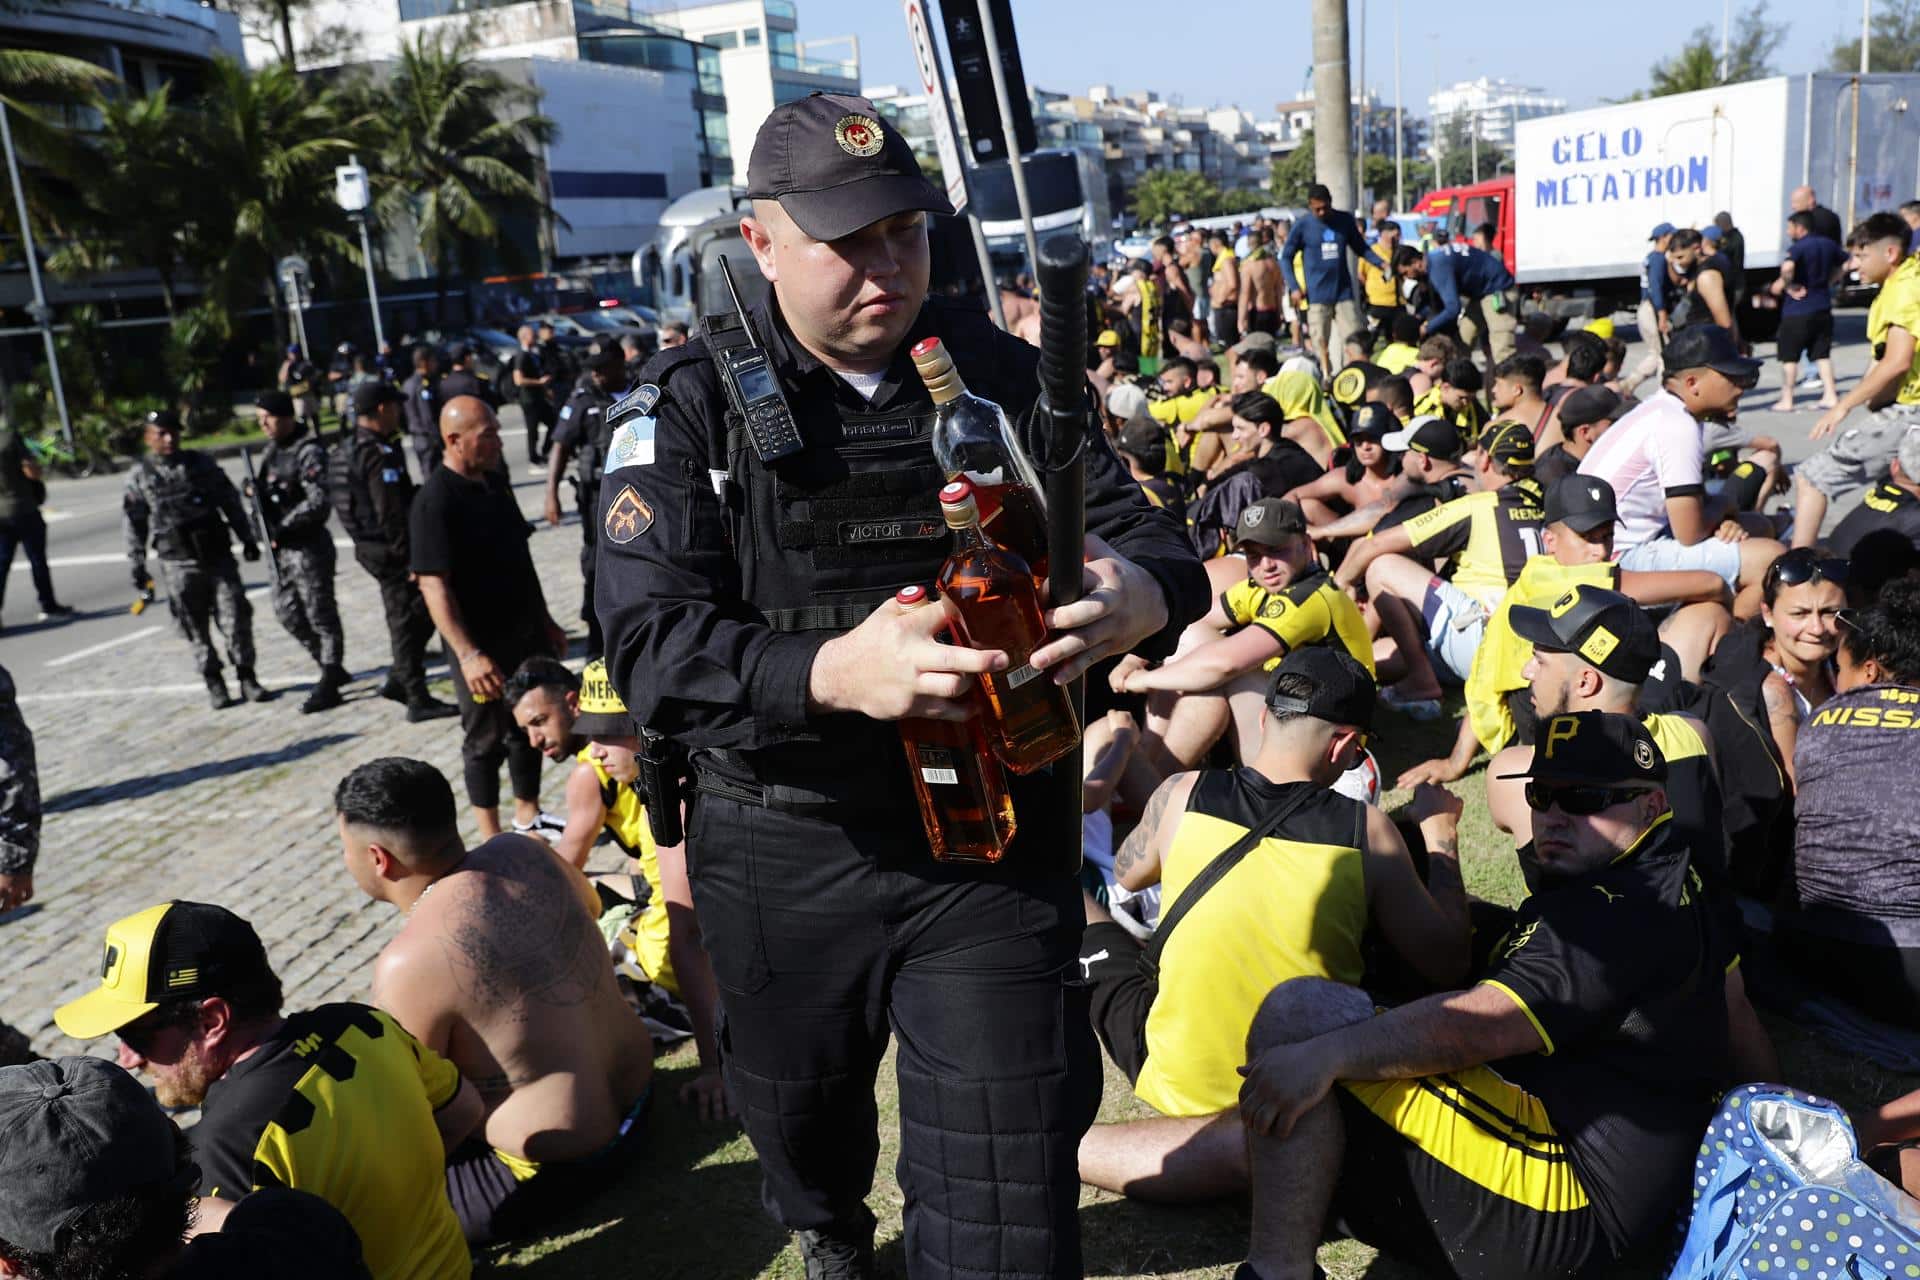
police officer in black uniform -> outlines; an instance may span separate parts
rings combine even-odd
[[[260,703],[273,697],[255,678],[251,610],[232,554],[229,530],[241,539],[247,561],[259,560],[261,551],[238,491],[221,467],[205,454],[180,448],[181,422],[172,410],[150,412],[144,436],[148,455],[130,472],[123,496],[123,536],[136,591],[151,589],[147,558],[149,536],[161,560],[160,570],[170,608],[204,678],[215,710],[233,705],[210,634],[216,624],[225,637],[228,658],[235,668],[242,697]]]
[[[269,442],[260,459],[256,495],[278,572],[273,582],[272,604],[282,626],[320,666],[320,677],[299,709],[308,714],[339,706],[343,701],[340,691],[352,678],[343,665],[344,637],[335,598],[336,552],[327,525],[331,509],[327,494],[328,452],[294,416],[293,400],[284,392],[267,391],[257,400],[260,422]]]
[[[686,835],[694,897],[722,993],[725,1072],[765,1172],[764,1202],[799,1238],[809,1277],[871,1276],[873,1217],[865,1206],[878,1149],[873,1083],[891,1028],[897,1030],[906,1264],[911,1277],[1080,1277],[1076,1148],[1097,1107],[1100,1068],[1075,954],[1084,919],[1076,876],[1079,825],[1042,778],[1013,780],[1019,829],[1003,862],[989,869],[931,860],[894,721],[908,716],[963,720],[978,674],[1005,663],[1006,654],[938,643],[941,609],[896,610],[895,589],[933,581],[949,548],[935,496],[944,478],[929,448],[933,406],[907,354],[918,339],[940,336],[969,385],[1023,423],[1038,396],[1036,350],[994,329],[978,308],[928,299],[928,212],[951,213],[903,138],[862,98],[817,95],[776,108],[755,139],[748,181],[755,212],[741,227],[773,293],[751,316],[803,445],[784,457],[729,412],[710,345],[744,337],[710,321],[704,338],[656,356],[647,383],[620,400],[601,499],[598,597],[610,671],[637,721],[691,749],[694,784]],[[1087,597],[1048,614],[1054,637],[1032,656],[1047,678],[1069,679],[1096,661],[1130,649],[1161,657],[1208,604],[1206,577],[1171,517],[1147,504],[1097,428],[1086,434]]]
[[[605,413],[627,382],[625,351],[620,343],[609,338],[595,338],[587,350],[585,367],[560,411],[553,434],[547,469],[545,516],[550,526],[560,524],[559,480],[569,455],[577,457],[577,472],[574,480],[583,538],[581,561],[584,586],[581,616],[588,626],[587,654],[594,658],[604,652],[601,628],[594,606],[598,493],[602,476],[607,469],[611,432]]]
[[[390,638],[392,661],[379,695],[406,705],[410,723],[456,716],[458,709],[429,695],[425,673],[425,650],[434,630],[424,599],[410,576],[409,513],[414,491],[400,443],[403,394],[387,383],[370,383],[356,390],[353,402],[356,428],[351,438],[333,449],[329,461],[329,494],[343,530],[353,539],[355,559],[378,583]]]

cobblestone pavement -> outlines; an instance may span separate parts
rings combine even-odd
[[[46,815],[34,902],[0,919],[0,1018],[24,1031],[41,1053],[113,1052],[112,1039],[83,1046],[62,1036],[52,1022],[53,1008],[97,983],[104,928],[112,920],[174,897],[226,905],[255,924],[285,985],[288,1010],[368,995],[373,957],[398,928],[397,913],[362,896],[342,865],[330,804],[334,785],[352,767],[379,756],[407,755],[433,762],[460,788],[458,720],[407,724],[402,707],[375,695],[388,661],[387,637],[373,580],[343,553],[336,582],[353,683],[345,706],[317,715],[300,715],[298,705],[315,673],[310,659],[276,623],[262,592],[254,599],[260,678],[282,694],[273,701],[211,712],[186,647],[162,612],[163,633],[76,662],[17,674],[23,712],[36,737]],[[577,523],[548,528],[540,518],[542,473],[515,468],[516,496],[537,529],[531,544],[552,614],[576,637],[582,636]],[[560,804],[566,770],[548,769],[544,797]],[[429,675],[449,698],[436,643]],[[619,860],[603,849],[595,855],[610,868]],[[462,829],[475,835],[462,798]]]

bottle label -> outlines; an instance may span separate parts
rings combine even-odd
[[[952,752],[946,749],[921,746],[917,748],[921,778],[930,785],[958,785],[960,780]]]
[[[1008,671],[999,677],[1009,691],[1016,690],[1040,676],[1043,673],[1035,669],[1030,662]]]

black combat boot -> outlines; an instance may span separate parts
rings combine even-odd
[[[237,678],[241,696],[248,701],[259,703],[271,700],[275,695],[259,684],[251,667],[236,668]]]
[[[204,676],[209,695],[210,706],[215,710],[222,710],[235,705],[235,700],[230,695],[221,672],[217,667],[204,672]]]
[[[826,1230],[810,1230],[797,1232],[796,1240],[804,1261],[806,1280],[871,1280],[875,1273],[873,1237],[875,1225],[873,1215],[862,1206],[862,1223]]]
[[[410,723],[418,723],[457,716],[460,712],[456,706],[433,698],[424,683],[406,694],[407,718]]]
[[[346,675],[336,666],[323,666],[320,677],[300,707],[301,714],[310,714],[330,709],[344,703],[339,690],[344,681],[336,677]]]

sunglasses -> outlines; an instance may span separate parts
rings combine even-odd
[[[198,1005],[193,1000],[160,1006],[118,1030],[118,1037],[134,1053],[144,1058],[150,1056],[156,1039],[167,1030],[188,1025],[198,1018]]]
[[[1823,580],[1844,584],[1848,575],[1848,561],[1844,559],[1820,558],[1811,552],[1803,549],[1786,552],[1775,560],[1768,570],[1765,586],[1769,592],[1780,586],[1793,587]]]
[[[1555,808],[1570,816],[1589,816],[1629,801],[1644,793],[1646,788],[1589,786],[1547,786],[1529,781],[1525,788],[1525,798],[1532,809],[1540,813]]]

